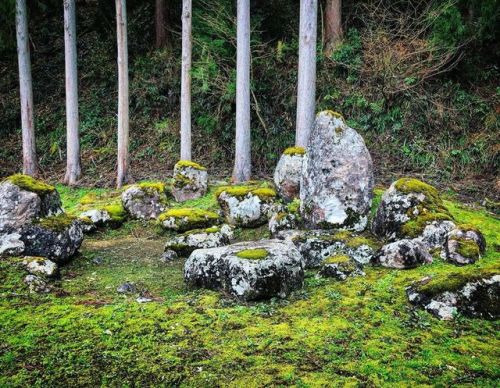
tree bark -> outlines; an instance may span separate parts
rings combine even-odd
[[[18,59],[20,90],[21,115],[22,129],[23,163],[23,173],[32,176],[36,176],[38,172],[35,138],[35,133],[33,111],[33,98],[31,68],[28,27],[26,0],[16,0],[16,31]]]
[[[181,160],[191,160],[192,157],[191,152],[192,148],[191,139],[191,77],[192,55],[192,0],[183,0],[182,21],[182,63],[181,86]]]
[[[118,150],[117,187],[120,188],[129,180],[129,96],[128,71],[128,58],[127,35],[126,0],[116,0],[117,26],[118,67],[119,88],[118,97]]]
[[[296,145],[306,147],[308,143],[310,133],[314,122],[315,116],[316,78],[316,50],[317,28],[317,0],[301,0],[300,7],[299,55],[298,78],[297,105],[296,128]]]
[[[168,13],[167,4],[167,0],[156,0],[155,3],[155,48],[163,48],[168,47],[169,43],[167,27],[167,17]]]
[[[71,186],[75,185],[81,175],[80,152],[79,129],[78,98],[77,52],[76,39],[76,19],[75,0],[64,0],[64,17],[65,61],[66,103],[67,135],[67,163],[66,174],[63,182]]]
[[[342,21],[342,14],[341,12],[342,0],[326,0],[326,6],[324,18],[325,38],[325,43],[324,52],[326,56],[330,56],[335,48],[343,38]]]
[[[237,65],[236,88],[236,128],[235,151],[235,162],[233,174],[233,182],[239,182],[249,181],[251,174],[250,121],[250,62],[251,58],[250,45],[250,0],[237,0]]]

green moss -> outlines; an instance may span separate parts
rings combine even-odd
[[[347,231],[338,231],[332,236],[332,240],[336,241],[340,241],[345,243],[348,248],[356,249],[364,245],[368,246],[374,250],[376,250],[380,248],[382,244],[374,237],[368,233],[365,233],[361,235],[357,235],[351,232]]]
[[[15,174],[5,179],[9,182],[19,187],[23,190],[33,192],[39,195],[46,195],[51,193],[55,191],[55,187],[47,184],[44,182],[27,175],[19,174]]]
[[[194,169],[199,170],[205,171],[206,169],[206,168],[199,164],[195,162],[183,160],[177,162],[174,168],[177,169],[179,168],[190,167]]]
[[[295,155],[299,155],[300,156],[305,154],[306,152],[305,147],[295,146],[294,147],[290,147],[284,150],[283,154],[287,155],[291,155],[291,156]]]
[[[348,263],[352,261],[349,256],[345,255],[337,254],[339,255],[333,255],[324,260],[323,264],[341,264]]]
[[[296,198],[294,200],[287,205],[288,212],[294,214],[298,214],[298,213],[300,209],[300,200]]]
[[[191,179],[184,175],[180,173],[178,173],[174,175],[174,184],[173,182],[174,187],[182,189],[183,188],[193,183],[193,179]]]
[[[457,249],[457,253],[466,258],[469,258],[477,260],[480,256],[480,249],[478,245],[475,241],[469,239],[463,238],[456,238],[453,240],[457,241],[458,245]]]
[[[319,112],[318,115],[321,114],[325,114],[332,117],[344,120],[344,119],[343,115],[335,111],[331,110],[324,110],[326,111]]]
[[[414,238],[420,235],[428,224],[434,221],[443,220],[452,220],[452,218],[449,214],[441,213],[429,213],[425,212],[410,220],[403,224],[401,228],[403,235]]]
[[[107,211],[111,218],[111,221],[119,223],[123,223],[126,219],[127,217],[127,213],[122,204],[120,203],[115,203],[96,208],[99,210],[103,210]]]
[[[250,193],[257,196],[263,200],[267,200],[275,198],[277,194],[275,190],[271,188],[265,187],[256,187],[252,185],[248,186],[242,185],[238,185],[234,186],[224,186],[217,189],[216,193],[216,197],[218,197],[224,192],[234,197],[244,197]]]
[[[235,254],[240,258],[251,260],[262,260],[269,256],[269,252],[265,249],[261,248],[258,248],[254,249],[247,249],[239,252]]]
[[[141,182],[136,185],[148,193],[156,192],[161,194],[166,192],[166,184],[163,182],[158,181],[154,182],[146,181],[148,182]]]
[[[75,217],[66,215],[65,213],[40,219],[35,221],[35,224],[39,225],[44,228],[59,232],[64,231],[71,226],[76,219]]]
[[[188,235],[202,233],[212,234],[220,232],[220,228],[217,226],[212,226],[212,227],[201,229],[196,229],[185,232],[184,235]]]
[[[186,218],[192,220],[198,220],[196,219],[205,220],[209,219],[213,220],[217,220],[219,217],[217,213],[210,211],[200,209],[192,208],[178,208],[174,209],[171,209],[161,214],[159,218],[160,221],[163,221],[169,218]]]

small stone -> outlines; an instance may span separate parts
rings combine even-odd
[[[159,220],[163,228],[179,232],[184,232],[192,230],[210,227],[219,223],[220,219],[219,214],[212,211],[204,210],[196,208],[177,208],[175,209],[171,209],[161,214]]]
[[[12,233],[8,234],[0,235],[0,256],[17,256],[21,255],[24,251],[25,246],[23,242],[19,233]]]
[[[47,259],[34,257],[29,257],[31,258],[26,257],[23,262],[23,264],[28,272],[33,275],[41,277],[54,278],[59,275],[59,268],[56,263],[52,262],[53,261]]]
[[[154,300],[152,299],[147,297],[141,296],[137,298],[136,301],[141,304],[146,303],[152,302]]]
[[[125,282],[118,287],[117,290],[118,293],[129,293],[129,294],[138,292],[135,284],[130,282]]]
[[[161,261],[165,263],[169,263],[177,260],[178,259],[178,255],[175,251],[171,250],[167,250],[162,254],[161,259]]]
[[[383,246],[376,254],[373,259],[373,263],[376,265],[380,265],[388,268],[405,269],[414,268],[421,265],[432,263],[432,257],[429,252],[427,246],[418,240],[403,239]]]
[[[128,187],[122,194],[121,198],[123,207],[129,214],[131,218],[141,220],[155,219],[168,208],[168,201],[165,183],[159,182],[155,183],[142,183]]]
[[[281,231],[287,230],[298,229],[301,223],[301,219],[300,214],[296,211],[291,210],[287,207],[278,207],[272,211],[268,226],[271,236],[275,236]],[[300,205],[300,201],[299,203],[297,199],[297,209]]]
[[[359,275],[364,276],[361,265],[345,255],[334,255],[324,261],[318,274],[320,277],[334,278],[342,281],[347,279],[347,277],[352,276]]]
[[[175,197],[176,201],[181,202],[198,198],[203,196],[206,194],[208,187],[208,174],[205,167],[202,166],[197,163],[189,161],[179,161],[174,167],[174,176],[173,174],[174,181],[172,191],[173,196]]]
[[[166,242],[165,249],[165,254],[174,251],[175,255],[188,256],[193,251],[197,249],[208,248],[212,248],[229,245],[234,234],[231,226],[225,224],[221,226],[214,226],[210,228],[194,230],[185,233],[181,235],[172,237]]]
[[[30,274],[31,275],[27,275],[24,279],[25,284],[29,287],[29,291],[33,293],[48,293],[51,291],[52,287],[43,279],[37,276]]]
[[[101,257],[97,257],[93,259],[92,262],[94,264],[99,265],[103,263],[104,259]]]
[[[485,253],[486,247],[486,242],[484,237],[481,232],[473,228],[469,228],[467,226],[454,229],[448,234],[445,245],[445,249],[444,251],[446,260],[456,265],[466,265],[475,263]]]
[[[91,220],[94,225],[100,227],[100,226],[104,226],[111,220],[111,216],[110,215],[106,210],[102,209],[93,209],[84,212],[80,214],[79,219],[83,219],[87,218]]]

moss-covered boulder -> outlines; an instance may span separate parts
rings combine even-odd
[[[62,212],[60,196],[55,187],[47,184],[40,180],[21,174],[17,174],[4,179],[0,184],[0,234],[15,231],[25,224],[40,218],[58,214]]]
[[[284,297],[294,290],[302,287],[304,276],[304,264],[301,255],[293,245],[282,241],[272,240],[262,240],[255,242],[245,242],[217,248],[195,250],[186,261],[184,271],[184,278],[187,285],[193,288],[205,288],[219,290],[244,301],[253,300],[268,299],[274,297]]]
[[[278,163],[274,173],[274,182],[278,190],[279,195],[286,201],[288,202],[299,198],[300,194],[300,184],[303,160],[305,153],[305,148],[301,147],[290,147],[284,151]]]
[[[415,239],[404,239],[384,245],[374,256],[371,262],[375,265],[380,265],[387,268],[404,269],[408,269],[415,268],[421,265],[432,263],[432,257],[429,252],[428,247],[423,243]]]
[[[219,226],[214,226],[209,228],[193,230],[171,238],[165,243],[165,252],[174,251],[179,256],[187,256],[197,249],[221,247],[222,246],[229,245],[234,235],[232,227],[226,224]]]
[[[247,185],[227,186],[218,189],[216,195],[219,203],[224,213],[227,222],[232,225],[242,227],[254,227],[262,225],[266,223],[270,217],[274,202],[277,195],[275,190],[271,188],[257,186],[251,184]]]
[[[488,319],[500,319],[500,269],[479,269],[475,268],[468,271],[453,272],[434,277],[426,277],[406,288],[407,295],[410,302],[423,308],[439,318],[445,320],[451,320],[459,313],[467,316]]]
[[[433,241],[427,245],[442,245],[446,238],[447,233],[453,226],[453,218],[443,202],[437,189],[419,180],[411,178],[402,178],[392,184],[383,195],[372,224],[374,234],[392,241],[403,238],[419,238],[427,236],[424,240]],[[433,229],[426,232],[426,228]]]
[[[361,265],[346,255],[337,254],[329,257],[323,261],[318,274],[320,277],[333,278],[337,279],[342,281],[347,279],[347,277],[357,275],[364,275]]]
[[[168,208],[169,203],[168,196],[168,192],[166,186],[163,182],[143,182],[138,184],[132,185],[126,188],[122,194],[121,199],[123,207],[128,213],[132,219],[146,220],[151,219],[155,219]]]
[[[485,253],[486,247],[486,241],[482,233],[473,226],[461,225],[449,233],[444,247],[444,254],[446,260],[456,265],[466,265],[475,263]]]
[[[287,230],[296,229],[300,228],[302,219],[299,212],[300,202],[298,199],[295,199],[286,206],[275,206],[275,209],[272,210],[268,225],[271,236],[275,236],[281,231]]]
[[[197,163],[190,161],[179,161],[174,167],[172,194],[178,202],[182,202],[198,198],[203,196],[206,194],[208,187],[208,174],[206,168]]]
[[[300,186],[301,214],[308,227],[319,229],[346,229],[360,232],[366,228],[372,200],[374,179],[372,159],[363,139],[356,131],[348,126],[340,114],[330,111],[325,111],[318,114],[312,130],[303,163]]]
[[[211,211],[194,208],[178,208],[174,209],[171,209],[161,214],[158,219],[163,228],[170,230],[181,232],[185,232],[190,230],[206,228],[216,225],[220,223],[220,218],[218,214]]]
[[[77,252],[81,245],[83,240],[83,232],[81,224],[76,218],[63,214],[40,219],[31,224],[27,224],[22,227],[19,232],[21,236],[20,240],[24,243],[24,255],[48,258],[58,264],[62,264],[68,261]]]

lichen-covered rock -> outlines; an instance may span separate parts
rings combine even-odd
[[[169,263],[177,260],[178,258],[178,256],[176,252],[172,250],[167,250],[162,254],[161,259],[161,261],[164,263]]]
[[[46,280],[40,277],[35,275],[29,274],[24,278],[24,282],[28,287],[30,292],[33,293],[49,293],[52,289],[51,285],[48,284]]]
[[[347,255],[335,255],[326,259],[322,264],[320,270],[318,274],[321,277],[334,278],[338,280],[346,280],[348,276],[360,275],[364,275],[362,268],[359,263],[353,260]]]
[[[424,264],[428,264],[432,263],[432,257],[429,252],[428,248],[425,244],[418,240],[404,239],[384,245],[376,254],[373,258],[372,262],[376,265],[380,265],[388,268],[405,269],[414,268]]]
[[[223,291],[241,300],[253,300],[266,299],[274,297],[284,297],[294,290],[302,287],[304,276],[304,264],[301,255],[293,245],[282,241],[272,240],[264,240],[255,242],[245,242],[218,248],[200,249],[193,252],[185,264],[184,273],[185,282],[191,287],[199,287]]]
[[[474,263],[484,254],[486,247],[486,242],[482,233],[473,227],[465,225],[452,230],[448,235],[444,247],[444,255],[446,260],[457,265],[465,265]]]
[[[168,208],[168,199],[165,184],[159,182],[153,183],[145,182],[130,186],[122,193],[121,200],[124,208],[133,219],[144,220],[151,219],[155,219]]]
[[[86,223],[85,219],[90,219],[93,225],[97,227],[104,226],[109,222],[111,221],[111,217],[110,215],[106,210],[102,209],[92,209],[81,213],[79,217],[80,219],[84,220],[82,222]]]
[[[198,249],[221,247],[219,246],[229,245],[234,235],[232,227],[225,224],[221,226],[214,226],[210,228],[204,229],[193,230],[171,238],[166,243],[165,248],[165,252],[173,251],[182,256],[187,256],[195,250]]]
[[[303,160],[305,152],[304,147],[290,147],[285,150],[278,163],[274,173],[274,182],[278,190],[279,195],[286,201],[288,202],[300,197],[300,184]]]
[[[50,260],[40,257],[25,257],[23,261],[23,265],[30,274],[43,278],[56,278],[59,274],[59,268],[57,264]]]
[[[77,219],[61,214],[63,215],[54,216],[41,219],[32,224],[26,224],[18,231],[25,246],[24,254],[29,256],[46,257],[58,264],[63,264],[76,253],[80,247],[83,240],[83,232],[81,224]]]
[[[383,194],[380,205],[377,210],[372,226],[374,234],[388,239],[392,241],[403,238],[418,238],[424,234],[427,234],[426,240],[431,244],[443,240],[443,230],[447,229],[451,224],[442,223],[442,221],[452,221],[452,217],[439,195],[438,190],[427,184],[416,179],[408,178],[402,178],[392,184],[388,190]],[[437,221],[441,222],[434,239],[429,237],[430,230],[425,231],[429,225],[436,225]]]
[[[206,194],[208,187],[208,174],[206,168],[194,162],[188,161],[179,161],[174,168],[174,179],[172,193],[175,198],[178,202],[183,202],[187,200],[195,199],[201,197]]]
[[[429,249],[439,249],[443,247],[446,241],[449,232],[455,228],[456,226],[454,222],[445,220],[440,221],[433,221],[426,225],[421,234],[417,239],[428,246]]]
[[[23,225],[31,222],[38,218],[45,217],[58,214],[62,212],[60,196],[55,188],[41,181],[25,175],[18,174],[9,177],[0,183],[0,233],[6,233],[14,231],[18,229]]]
[[[220,222],[220,218],[218,214],[211,211],[193,208],[179,208],[175,209],[171,209],[161,214],[159,218],[159,221],[164,228],[170,230],[182,232],[197,229],[207,228],[215,225]]]
[[[8,234],[0,234],[0,256],[17,256],[21,255],[24,251],[24,244],[19,233],[16,232]]]
[[[251,186],[231,186],[220,188],[217,193],[218,202],[222,209],[226,218],[226,222],[234,226],[247,227],[253,227],[262,225],[267,222],[271,214],[273,207],[273,202],[276,197],[276,193],[273,189]]]
[[[413,304],[421,306],[426,310],[442,320],[451,320],[459,313],[467,316],[488,319],[496,319],[500,318],[500,274],[489,271],[475,273],[471,271],[470,273],[452,273],[440,278],[427,277],[409,286],[406,290],[409,301]]]
[[[271,211],[271,215],[268,226],[270,232],[273,237],[277,235],[281,231],[294,229],[298,229],[301,224],[301,217],[299,212],[300,202],[299,200],[295,199],[286,206],[277,206]]]
[[[279,232],[276,236],[277,239],[284,240],[293,243],[304,257],[306,268],[315,268],[320,266],[327,258],[337,255],[346,255],[360,264],[365,264],[370,261],[380,245],[375,239],[370,236],[364,235],[357,235],[351,232],[345,231],[317,230],[290,230]]]
[[[353,129],[346,125],[342,116],[334,112],[328,111],[318,113],[309,141],[303,164],[300,187],[301,213],[305,221],[310,227],[328,229],[339,228],[357,231],[363,231],[366,227],[372,200],[372,193],[374,181],[372,159],[362,137]]]

